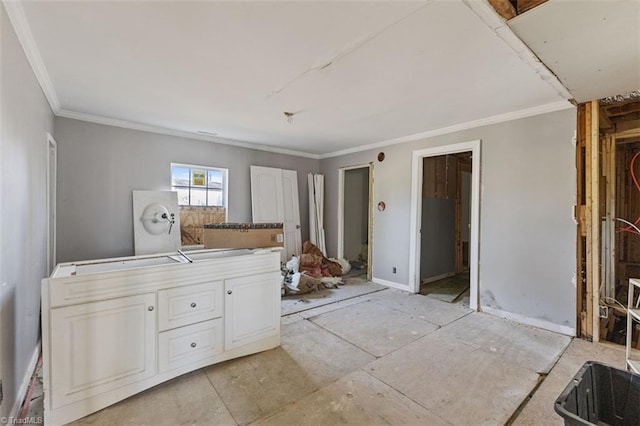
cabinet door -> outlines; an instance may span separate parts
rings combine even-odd
[[[226,280],[225,285],[225,350],[230,350],[259,340],[268,337],[278,335],[280,330],[280,283],[281,277],[279,271]]]
[[[155,292],[105,301],[52,309],[50,313],[51,353],[51,376],[52,407],[56,408],[156,375],[156,329]]]

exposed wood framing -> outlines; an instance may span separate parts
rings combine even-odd
[[[616,123],[616,131],[623,134],[626,132],[631,132],[640,128],[640,119],[636,119],[634,120],[624,121]]]
[[[600,106],[599,113],[599,125],[600,129],[611,130],[615,129],[615,125],[609,118],[605,112],[604,108]]]
[[[623,132],[619,132],[615,134],[616,138],[620,139],[625,138],[629,138],[640,137],[640,128],[633,128]]]
[[[516,16],[516,11],[514,7],[509,0],[489,0],[489,2],[494,9],[495,9],[498,14],[506,20],[508,20]]]
[[[587,244],[588,260],[592,265],[588,268],[587,287],[590,291],[591,301],[592,335],[593,341],[599,341],[599,334],[600,322],[597,314],[599,307],[600,265],[601,243],[600,238],[601,222],[600,199],[600,177],[601,173],[600,162],[600,146],[598,112],[598,101],[591,101],[587,106],[587,123],[588,127],[587,140],[587,147],[589,147],[590,165],[588,172],[590,176],[590,189],[587,193],[587,198],[591,197],[591,220],[588,226]],[[589,281],[589,270],[592,273]],[[589,233],[591,234],[589,243]]]
[[[585,249],[586,245],[586,227],[585,212],[586,208],[585,179],[585,124],[586,120],[585,115],[586,105],[580,104],[577,110],[576,154],[576,176],[577,180],[576,184],[577,190],[576,197],[577,201],[576,210],[577,229],[576,242],[577,251],[576,264],[576,271],[577,305],[576,309],[577,317],[576,319],[578,335],[582,337],[587,337],[591,334],[587,332],[587,307],[585,303],[586,263]]]
[[[606,112],[609,117],[614,117],[618,116],[625,115],[635,112],[640,112],[640,101],[635,101],[637,102],[632,102],[617,106],[606,107]]]
[[[578,123],[576,143],[577,190],[576,219],[578,223],[577,241],[577,291],[578,307],[577,314],[579,335],[585,338],[616,340],[619,335],[618,325],[625,312],[615,306],[615,299],[625,298],[627,278],[640,276],[640,238],[632,233],[620,232],[621,224],[615,219],[619,217],[634,222],[640,211],[640,196],[630,175],[630,163],[640,144],[640,92],[633,97],[589,102],[578,105]],[[599,319],[599,308],[602,304],[610,306],[608,319]],[[635,167],[636,173],[640,173],[640,162]]]
[[[584,337],[593,338],[593,295],[592,297],[594,271],[593,264],[593,252],[594,245],[592,227],[593,214],[594,206],[597,206],[593,198],[593,186],[592,182],[593,174],[593,156],[592,152],[593,148],[591,133],[592,110],[591,103],[584,104],[584,114],[582,124],[585,141],[585,155],[584,164],[585,186],[585,223],[586,243],[585,264],[586,262],[585,293],[583,296],[585,300]],[[599,248],[594,249],[597,252]]]
[[[518,15],[536,7],[544,3],[549,0],[488,0],[490,4],[494,9],[503,19],[508,20],[513,18]]]
[[[517,14],[521,14],[548,1],[549,0],[518,0],[516,1],[517,7]]]
[[[578,270],[582,276],[578,277],[578,295],[580,329],[582,337],[591,338],[595,341],[599,340],[600,321],[597,312],[599,305],[600,268],[601,248],[600,244],[601,222],[601,215],[605,212],[600,203],[601,181],[599,123],[598,115],[599,110],[597,100],[579,105],[578,115],[577,150],[576,154],[578,173],[578,200],[584,199],[584,216],[578,215],[580,220],[578,228]],[[582,144],[584,144],[584,157],[582,153]]]

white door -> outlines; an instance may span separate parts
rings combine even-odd
[[[251,176],[252,220],[256,223],[271,222],[284,223],[285,244],[284,261],[292,256],[300,254],[302,246],[300,224],[299,201],[297,179],[297,171],[255,166],[250,166]]]
[[[280,272],[277,271],[263,274],[226,280],[225,285],[225,350],[230,350],[269,337],[278,335],[280,328]]]
[[[299,202],[297,178],[297,172],[290,170],[282,170],[283,203],[285,244],[286,259],[290,259],[294,255],[300,255],[302,247],[300,224]]]
[[[282,170],[279,169],[255,166],[250,166],[251,180],[252,217],[253,223],[273,223],[284,222],[284,208],[282,178]]]

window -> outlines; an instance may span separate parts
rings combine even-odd
[[[180,220],[181,242],[183,246],[197,246],[202,244],[203,230],[203,224],[227,222],[228,184],[228,169],[221,168],[171,163],[171,189],[177,192],[180,209]]]
[[[221,207],[226,208],[227,200],[227,181],[228,169],[200,166],[179,164],[171,163],[171,189],[178,193],[178,202],[180,206],[204,206]]]

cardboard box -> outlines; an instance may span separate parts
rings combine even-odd
[[[203,238],[204,247],[207,249],[212,248],[255,248],[278,247],[284,247],[284,235],[282,223],[224,223],[220,224],[212,224],[204,225]]]

